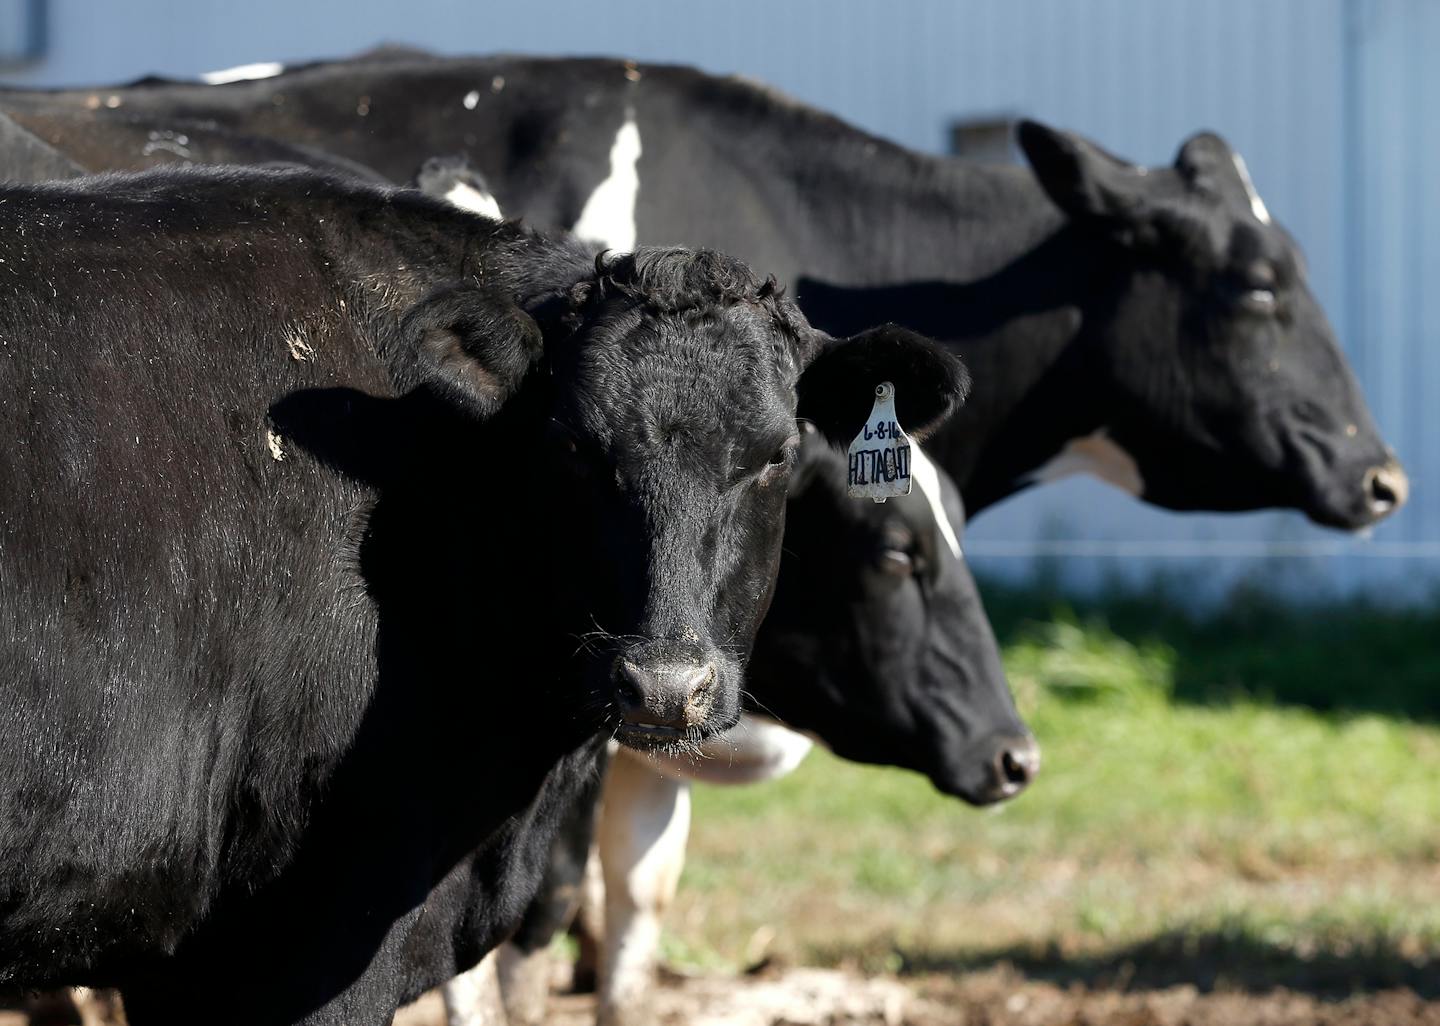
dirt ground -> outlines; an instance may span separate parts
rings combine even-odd
[[[866,977],[840,970],[802,968],[767,971],[746,977],[667,975],[657,992],[659,1026],[1440,1026],[1440,1001],[1426,1001],[1407,989],[1388,990],[1336,999],[1278,988],[1263,992],[1232,990],[1203,992],[1191,984],[1132,990],[1071,984],[1063,986],[1027,978],[1012,968],[1001,967],[952,976]],[[593,999],[580,995],[555,995],[547,1026],[593,1026]],[[439,1001],[416,1009],[423,1012],[419,1026],[445,1026]]]
[[[1264,992],[1225,989],[1205,992],[1190,984],[1141,989],[1055,984],[1028,978],[1011,967],[1003,966],[952,976],[865,976],[842,970],[801,968],[768,970],[745,976],[666,974],[657,991],[658,1026],[1440,1026],[1440,1001],[1426,1001],[1406,987],[1333,999],[1277,987]],[[555,994],[546,1026],[594,1026],[593,997],[586,995]],[[445,1026],[444,1009],[434,993],[406,1009],[405,1026]],[[42,1026],[42,1021],[13,1010],[0,1010],[0,1026]],[[43,1019],[44,1026],[79,1023],[79,1017],[50,1011]]]

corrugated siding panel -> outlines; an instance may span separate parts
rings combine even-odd
[[[1435,102],[1440,96],[1440,69],[1433,61],[1434,48],[1440,41],[1440,6],[1420,0],[1389,0],[1383,3],[1357,2],[1350,14],[1355,60],[1355,149],[1357,153],[1356,226],[1351,268],[1357,327],[1366,333],[1360,363],[1382,425],[1402,446],[1402,455],[1415,472],[1417,486],[1403,528],[1412,541],[1440,537],[1440,363],[1440,305],[1435,294],[1440,284],[1440,148]]]
[[[980,519],[971,534],[971,553],[1025,553],[1099,542],[1176,553],[1174,558],[1067,558],[1063,567],[1093,581],[1113,570],[1144,574],[1158,567],[1201,567],[1218,581],[1252,572],[1307,588],[1323,584],[1386,591],[1399,582],[1440,581],[1440,560],[1381,558],[1407,544],[1440,545],[1440,239],[1440,127],[1433,109],[1440,83],[1440,4],[1427,0],[1023,0],[730,0],[723,4],[683,4],[668,0],[409,0],[356,0],[319,6],[275,0],[209,6],[188,0],[132,0],[124,5],[52,0],[51,58],[14,78],[38,82],[105,82],[153,71],[186,74],[259,60],[345,53],[384,41],[415,43],[447,52],[613,53],[750,74],[913,147],[940,149],[950,120],[973,115],[1026,114],[1085,132],[1133,160],[1168,162],[1185,136],[1203,127],[1218,130],[1243,152],[1271,209],[1297,236],[1309,255],[1312,283],[1354,361],[1381,424],[1414,474],[1412,508],[1378,529],[1369,545],[1319,531],[1295,515],[1175,516],[1151,510],[1096,484],[1077,482],[1024,495]],[[1339,555],[1291,560],[1241,558],[1238,554],[1279,544],[1336,550]],[[995,556],[998,565],[1020,570],[1028,560]]]

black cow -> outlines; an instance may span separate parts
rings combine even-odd
[[[227,128],[206,121],[168,118],[160,120],[102,108],[82,111],[60,110],[24,115],[27,129],[6,118],[12,131],[25,133],[32,141],[32,148],[41,147],[73,168],[69,174],[52,173],[52,165],[27,162],[23,149],[0,152],[0,176],[12,182],[35,182],[105,171],[136,171],[173,166],[184,167],[211,164],[274,166],[294,165],[380,184],[399,184],[360,163],[302,144],[289,143]]]
[[[1296,508],[1320,524],[1358,529],[1401,505],[1409,484],[1376,430],[1324,316],[1305,284],[1303,260],[1292,239],[1268,217],[1237,155],[1213,134],[1196,135],[1182,147],[1173,167],[1137,169],[1075,136],[1029,123],[1020,134],[1032,170],[942,160],[908,151],[750,82],[673,67],[598,59],[385,57],[306,65],[265,79],[215,86],[153,80],[127,89],[0,93],[0,105],[23,123],[28,111],[116,104],[131,115],[196,118],[333,151],[400,181],[432,153],[465,153],[486,178],[505,212],[626,249],[638,241],[714,245],[801,283],[797,299],[818,325],[915,321],[917,298],[929,307],[923,323],[972,360],[987,389],[934,441],[933,450],[960,486],[971,514],[1031,483],[1087,469],[1153,503],[1176,509]]]
[[[843,544],[850,558],[839,560],[802,538],[790,551],[805,551],[806,559],[785,559],[779,588],[785,612],[771,617],[761,631],[748,697],[753,708],[784,711],[785,719],[849,757],[918,769],[943,791],[980,804],[1011,797],[1027,784],[1039,762],[1034,742],[1014,711],[993,637],[957,544],[964,520],[954,486],[917,451],[920,468],[928,469],[915,496],[880,507],[854,503],[843,495],[844,466],[812,435],[801,448],[800,478],[829,480],[793,494],[796,533]],[[126,167],[202,161],[311,162],[322,168],[349,171],[345,163],[310,148],[279,143],[204,122],[149,119],[133,112],[104,110],[31,112],[28,124],[97,167]],[[791,769],[810,746],[809,740],[764,721],[750,720],[737,732],[712,744],[721,756],[690,767],[704,776],[723,763],[732,782],[768,778]],[[485,182],[462,157],[427,160],[416,176],[421,188],[492,217],[499,212]],[[653,780],[645,789],[611,787],[608,838],[624,838],[631,854],[645,838],[657,787],[673,791],[686,785],[674,778]],[[611,887],[613,928],[646,913],[652,897]],[[564,916],[566,902],[552,903],[527,919],[528,935],[542,948],[548,924]],[[676,874],[683,854],[683,826],[667,821],[662,830],[672,845]],[[606,865],[627,880],[627,859],[612,847]],[[808,654],[803,673],[795,672],[799,650]],[[588,848],[583,819],[573,833]],[[643,969],[649,956],[630,943]]]
[[[1018,795],[1039,768],[1039,751],[1014,710],[994,637],[961,549],[965,516],[957,488],[916,447],[913,452],[915,491],[880,505],[845,500],[845,459],[821,444],[807,444],[788,505],[785,544],[774,602],[758,634],[746,676],[748,713],[737,728],[703,745],[700,759],[618,753],[604,782],[598,841],[604,888],[604,939],[598,980],[601,1024],[648,1022],[647,1008],[661,921],[678,885],[688,833],[690,781],[735,785],[774,779],[796,768],[816,739],[844,758],[920,771],[941,791],[980,806]],[[512,1025],[543,1021],[551,973],[544,955],[553,934],[573,913],[593,829],[592,810],[581,807],[554,848],[545,888],[502,956],[500,969]],[[451,1008],[465,1008],[465,980],[446,988]]]
[[[590,777],[606,734],[638,747],[672,750],[735,721],[739,673],[774,581],[799,412],[831,437],[849,439],[865,416],[875,380],[895,381],[902,415],[919,427],[945,415],[963,389],[959,364],[902,329],[882,329],[836,345],[743,266],[711,253],[656,249],[597,263],[586,248],[459,211],[418,194],[292,171],[190,171],[0,189],[5,289],[0,291],[0,569],[0,681],[12,718],[0,764],[0,985],[120,984],[137,1023],[188,1019],[192,996],[226,994],[207,1014],[221,1022],[385,1022],[394,1006],[458,967],[436,953],[475,958],[511,930],[534,889],[558,815]]]

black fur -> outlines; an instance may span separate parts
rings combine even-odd
[[[764,286],[740,265],[709,253],[649,252],[598,267],[586,248],[466,214],[418,194],[293,171],[194,170],[2,190],[5,289],[0,291],[0,431],[1,686],[12,717],[0,766],[0,984],[121,984],[136,1024],[187,1019],[201,996],[216,1022],[374,1022],[512,930],[538,882],[555,821],[593,776],[597,746],[614,723],[611,662],[633,645],[686,642],[719,652],[720,671],[704,730],[727,727],[738,710],[739,673],[774,581],[791,459],[759,471],[751,458],[794,429],[795,391],[808,361],[829,346],[785,301],[751,302]],[[952,370],[926,401],[947,406]],[[227,986],[242,963],[258,985]],[[842,383],[866,406],[870,381]]]
[[[772,270],[791,285],[814,324],[847,334],[887,320],[943,337],[965,356],[984,392],[933,441],[973,514],[1014,492],[1069,440],[1104,428],[1139,463],[1146,501],[1177,509],[1297,508],[1319,523],[1353,529],[1373,522],[1395,507],[1366,489],[1366,470],[1393,463],[1304,275],[1299,250],[1282,228],[1254,220],[1228,145],[1209,132],[1189,140],[1170,168],[1137,169],[1077,136],[1027,122],[1019,133],[1032,170],[977,165],[915,154],[752,83],[680,68],[596,59],[410,57],[316,63],[267,80],[214,87],[158,81],[120,92],[127,117],[210,119],[226,127],[334,151],[398,179],[435,152],[465,154],[485,177],[504,211],[539,225],[569,228],[608,169],[608,149],[630,110],[645,143],[636,223],[642,241],[714,246]],[[84,107],[95,92],[0,93],[0,105],[21,120]],[[1274,279],[1277,292],[1268,311],[1248,308],[1249,285]],[[460,99],[497,75],[507,84],[466,111]]]

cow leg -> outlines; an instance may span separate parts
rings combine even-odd
[[[600,757],[594,778],[584,786],[567,812],[550,847],[546,869],[539,890],[528,907],[519,927],[498,953],[497,968],[502,997],[511,1026],[538,1026],[545,1018],[552,974],[551,944],[555,936],[574,920],[594,842],[601,786],[610,757],[608,751]]]
[[[125,1026],[126,1020],[120,1007],[118,991],[81,986],[27,995],[23,1002],[23,1016],[30,1026],[56,1026],[78,1022],[83,1026]]]
[[[548,948],[529,950],[508,941],[495,951],[496,971],[503,1007],[510,1026],[540,1026],[544,1021],[549,1000],[552,959]]]
[[[587,859],[582,879],[577,913],[572,923],[571,932],[576,941],[578,949],[571,985],[573,993],[595,993],[598,987],[601,941],[604,931],[604,914],[605,892],[598,841],[592,845]]]
[[[448,1026],[506,1026],[507,1020],[505,1008],[502,1002],[500,981],[497,971],[497,952],[493,951],[485,956],[478,965],[455,977],[442,988]]]
[[[683,864],[690,819],[690,784],[658,774],[643,758],[623,753],[613,760],[606,780],[598,834],[605,889],[604,933],[597,1019],[600,1026],[642,1026],[653,1021],[652,992],[662,917],[674,896]]]
[[[97,989],[86,987],[76,987],[71,989],[70,994],[80,1018],[81,1026],[125,1026],[126,1021],[118,992],[112,989]]]

